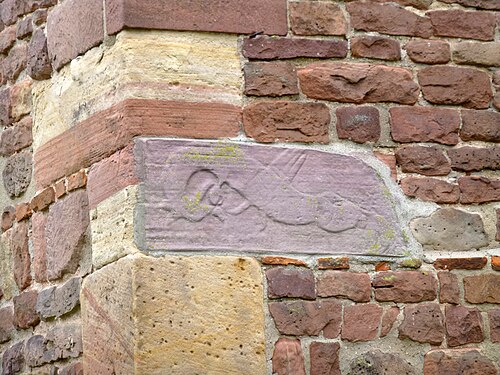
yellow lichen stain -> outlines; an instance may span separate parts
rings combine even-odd
[[[216,164],[221,162],[228,163],[241,163],[243,160],[243,153],[240,148],[238,144],[231,144],[220,142],[213,146],[209,149],[202,152],[194,148],[187,151],[182,155],[184,159],[191,160],[189,161],[199,162],[207,164]]]
[[[396,277],[395,275],[387,275],[389,276],[384,276],[382,279],[385,281],[393,281],[397,278]]]
[[[207,212],[211,209],[206,205],[201,204],[201,192],[197,192],[193,198],[191,198],[186,195],[182,197],[182,199],[184,203],[184,208],[189,212],[193,214],[199,211],[200,210]]]

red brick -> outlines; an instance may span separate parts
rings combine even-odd
[[[377,262],[375,266],[375,271],[377,272],[386,271],[390,271],[391,269],[391,267],[389,263],[385,262]]]
[[[22,329],[26,329],[31,327],[35,327],[40,322],[40,318],[36,310],[36,305],[38,294],[36,291],[28,291],[20,294],[20,295],[13,298],[14,308],[14,324],[17,328]]]
[[[63,179],[58,181],[54,184],[54,188],[55,194],[56,199],[59,199],[66,194],[66,179]],[[110,185],[112,182],[113,181],[109,181]]]
[[[245,94],[256,96],[273,96],[294,95],[299,93],[297,76],[294,65],[288,62],[251,62],[246,64],[244,68],[245,84]]]
[[[14,278],[19,289],[19,290],[23,290],[30,286],[32,280],[30,268],[31,264],[28,241],[28,224],[25,222],[20,222],[13,228],[11,239],[11,250],[13,257],[13,264]]]
[[[439,349],[428,352],[425,356],[424,369],[424,375],[462,374],[493,375],[497,375],[498,373],[494,363],[484,355],[482,355],[478,349],[470,348],[463,348],[465,349],[447,350]]]
[[[47,271],[46,267],[47,263],[46,256],[46,241],[45,232],[47,220],[47,215],[44,213],[38,212],[32,215],[32,231],[33,253],[33,270],[34,276],[36,281],[40,283],[47,281]]]
[[[15,217],[16,212],[15,207],[11,206],[7,206],[9,207],[5,207],[2,213],[1,222],[2,231],[6,231],[12,227],[14,223],[16,218]]]
[[[290,21],[292,32],[296,35],[345,35],[347,30],[347,23],[341,9],[337,4],[325,2],[294,1],[289,3]]]
[[[476,304],[485,303],[495,303],[500,304],[500,288],[498,287],[500,284],[500,274],[497,273],[493,274],[484,274],[464,277],[465,300],[470,303]]]
[[[477,141],[496,142],[500,142],[500,113],[492,111],[462,110],[461,112],[463,124],[460,133],[461,139],[465,141]]]
[[[382,325],[381,330],[380,337],[385,337],[391,330],[398,317],[400,312],[399,307],[389,307],[385,309],[382,318]]]
[[[316,296],[314,275],[312,271],[308,269],[290,269],[278,267],[274,267],[266,271],[266,276],[268,283],[268,294],[269,298],[276,298],[291,297],[307,299],[315,299]]]
[[[353,107],[341,107],[336,110],[337,120],[336,128],[339,139],[348,139],[358,143],[373,142],[377,142],[380,136],[380,121],[378,109],[374,107],[357,106]]]
[[[11,26],[4,29],[4,30],[0,32],[0,53],[5,54],[7,53],[9,49],[13,46],[16,40],[16,28],[15,26]]]
[[[319,297],[334,297],[347,298],[357,302],[366,302],[370,301],[371,293],[371,285],[370,276],[366,273],[361,273],[337,271],[327,271],[318,276],[317,287],[317,292]]]
[[[437,282],[435,278],[432,274],[426,272],[412,271],[399,271],[397,272],[383,272],[377,273],[372,283],[375,293],[375,299],[378,301],[389,301],[405,303],[411,303],[434,300],[437,295]]]
[[[500,169],[500,147],[486,148],[472,147],[467,146],[463,147],[450,149],[447,152],[451,162],[451,167],[455,170],[464,171],[466,172],[479,171],[483,169],[490,169],[495,170]]]
[[[21,203],[17,205],[16,206],[16,220],[19,222],[23,220],[27,219],[31,216],[32,212],[29,203]]]
[[[494,14],[487,12],[464,11],[456,9],[449,10],[437,10],[426,13],[430,18],[435,36],[443,36],[461,38],[466,38],[484,40],[493,40],[495,31],[496,21]]]
[[[425,304],[409,305],[405,306],[404,311],[404,318],[399,328],[399,339],[408,339],[422,343],[429,343],[432,345],[439,345],[444,339],[445,332],[443,315],[440,309],[439,303],[426,303]]]
[[[487,262],[487,257],[478,257],[476,258],[439,258],[434,261],[434,266],[436,269],[451,270],[457,269],[474,270],[478,270],[482,269],[486,266]]]
[[[151,0],[146,3],[141,0],[106,0],[106,21],[108,34],[114,34],[125,28],[183,30],[224,32],[242,34],[262,31],[267,34],[285,35],[287,31],[287,7],[286,0],[256,0],[251,2],[244,0],[235,0],[227,1],[221,0],[211,1],[210,6],[201,0],[187,3],[174,0]]]
[[[390,109],[390,114],[391,132],[393,140],[399,142],[435,142],[444,144],[453,145],[458,143],[458,132],[460,125],[460,117],[458,111],[451,109],[428,107],[396,107]]]
[[[386,164],[388,168],[389,168],[391,173],[391,177],[393,181],[397,182],[397,170],[396,159],[394,155],[375,151],[374,153],[377,158],[385,164]]]
[[[296,38],[272,38],[263,36],[252,38],[246,38],[243,42],[243,55],[250,59],[260,59],[264,60],[281,59],[286,59],[302,57],[321,58],[343,58],[347,56],[348,46],[347,42],[342,40],[324,40]]]
[[[458,283],[458,276],[450,272],[438,272],[438,277],[440,285],[440,289],[439,298],[440,303],[460,304],[460,291]]]
[[[450,44],[445,41],[433,40],[413,40],[404,45],[407,53],[411,60],[418,63],[431,64],[445,64],[449,62],[451,58]]]
[[[484,339],[483,326],[483,322],[481,314],[477,308],[469,308],[462,306],[452,306],[448,305],[445,310],[446,318],[446,333],[448,346],[453,347],[473,343],[481,343]]]
[[[13,323],[13,311],[12,307],[5,307],[0,309],[0,344],[7,342],[12,339],[15,329]]]
[[[303,354],[299,339],[281,338],[276,343],[272,358],[272,370],[273,374],[282,375],[306,375]]]
[[[299,70],[298,74],[301,88],[303,93],[310,98],[342,102],[362,103],[381,102],[393,102],[405,104],[414,104],[417,100],[419,93],[418,85],[414,82],[411,71],[404,68],[358,63],[316,63]]]
[[[460,177],[458,181],[461,192],[460,202],[463,204],[477,204],[498,201],[500,201],[500,180],[491,180],[482,176],[470,176],[466,177]]]
[[[36,212],[44,210],[49,207],[49,205],[53,203],[55,200],[55,192],[53,188],[52,187],[48,187],[40,192],[32,199],[30,203],[30,207],[32,211]]]
[[[438,203],[458,203],[460,196],[460,191],[457,185],[449,183],[445,181],[433,178],[404,177],[401,181],[401,188],[407,196],[414,197],[424,201],[428,201]]]
[[[71,175],[66,179],[67,181],[66,191],[69,192],[73,191],[77,189],[85,187],[87,184],[87,174],[85,170],[80,170],[80,171]]]
[[[341,375],[339,360],[340,343],[311,342],[310,346],[310,375]]]
[[[323,270],[331,269],[332,270],[348,270],[350,267],[349,262],[349,258],[345,257],[338,257],[336,258],[318,258],[317,262],[318,266],[318,269]]]
[[[49,13],[47,24],[47,32],[48,50],[51,62],[54,69],[58,70],[64,65],[79,55],[84,53],[93,47],[100,44],[104,39],[103,2],[100,0],[68,0],[58,5],[54,10]]]
[[[31,35],[33,31],[32,20],[31,16],[26,17],[17,23],[16,32],[16,37],[19,39],[23,39]]]
[[[294,335],[298,336],[303,335],[318,336],[323,330],[323,336],[327,338],[334,338],[339,336],[342,318],[342,308],[341,304],[335,301],[295,301],[293,302],[273,302],[269,303],[269,309],[279,332],[286,335]]]
[[[367,36],[352,37],[351,42],[351,52],[353,57],[361,57],[385,60],[396,61],[401,59],[401,50],[399,41],[389,38],[378,36]]]
[[[500,308],[496,308],[498,309],[492,309],[488,311],[489,324],[490,328],[490,333],[491,341],[495,343],[499,343],[500,341]]]
[[[12,127],[6,129],[1,133],[0,142],[0,155],[5,156],[9,156],[31,145],[33,140],[32,131],[32,121],[31,117],[26,117]]]
[[[17,79],[21,72],[26,68],[27,62],[27,46],[24,42],[23,44],[18,44],[10,50],[8,56],[4,59],[3,64],[3,69],[5,77],[8,81],[13,82]]]
[[[500,10],[500,1],[498,0],[441,0],[442,2],[452,4],[460,4],[460,5],[473,7],[485,9],[496,10]]]
[[[355,342],[362,341],[369,341],[377,338],[382,316],[382,309],[379,305],[371,304],[362,304],[360,305],[344,306],[344,317],[341,337],[344,340]]]
[[[281,265],[285,266],[290,265],[307,267],[307,264],[303,261],[297,259],[282,257],[270,256],[266,256],[261,259],[261,263],[265,265]]]
[[[304,142],[309,143],[313,142],[324,143],[328,143],[329,139],[329,135],[330,113],[328,107],[322,103],[302,103],[282,101],[272,101],[267,102],[257,102],[246,107],[243,112],[243,123],[246,134],[260,142],[273,142],[277,141],[292,142]]]
[[[396,150],[395,156],[398,163],[401,167],[402,171],[408,173],[417,173],[429,176],[437,176],[446,175],[451,172],[450,164],[445,156],[443,151],[441,148],[434,146],[429,147],[423,146],[406,146]]]
[[[435,104],[441,104],[462,105],[467,108],[478,108],[476,109],[488,108],[490,102],[493,96],[489,77],[486,72],[471,68],[466,68],[446,66],[434,66],[422,69],[418,73],[418,78],[424,98],[428,101]]]
[[[491,265],[493,270],[500,271],[500,256],[492,256],[491,259]],[[497,235],[499,235],[500,233],[500,229],[499,225],[500,223],[500,209],[498,209],[496,210],[497,218]]]
[[[52,68],[49,56],[46,36],[43,28],[35,30],[28,46],[27,59],[27,72],[30,77],[36,80],[42,80],[50,78],[52,74]]]
[[[398,6],[390,4],[380,4],[369,2],[356,1],[347,4],[347,9],[351,16],[351,21],[352,27],[358,30],[369,31],[374,31],[385,34],[397,35],[416,36],[426,38],[432,36],[432,27],[429,18],[418,16],[417,14]]]
[[[38,149],[35,158],[37,166],[35,174],[38,187],[45,187],[62,177],[69,175],[89,166],[107,157],[130,143],[131,139],[137,136],[174,136],[190,138],[211,138],[234,137],[240,132],[241,109],[232,105],[216,103],[195,103],[153,100],[129,99],[96,114],[90,118],[75,125],[67,131],[52,139]]]

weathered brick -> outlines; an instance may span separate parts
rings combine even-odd
[[[417,375],[412,365],[398,355],[393,353],[384,353],[377,349],[362,354],[353,359],[350,365],[351,372],[349,373],[352,375],[378,374],[389,375]]]
[[[297,76],[294,65],[288,62],[251,62],[246,64],[244,68],[245,86],[245,94],[256,96],[273,96],[294,95],[299,93]]]
[[[440,303],[460,304],[460,292],[457,275],[450,272],[438,272],[438,277],[440,285],[439,299]]]
[[[460,125],[460,117],[458,111],[451,109],[427,107],[395,107],[390,109],[390,114],[391,134],[394,141],[401,142],[434,142],[451,145],[458,143],[458,132]]]
[[[500,142],[500,113],[490,111],[468,110],[461,110],[462,120],[462,127],[460,131],[460,138],[465,141],[477,141],[496,142]]]
[[[324,40],[296,38],[272,38],[263,36],[252,38],[246,38],[243,42],[243,55],[250,59],[260,59],[264,60],[279,59],[286,59],[302,57],[321,58],[343,58],[347,56],[348,48],[347,42],[342,40]]]
[[[413,40],[404,45],[407,53],[411,60],[418,63],[431,64],[445,64],[449,62],[451,58],[450,46],[448,42],[437,40]]]
[[[432,25],[428,18],[419,16],[415,13],[401,7],[390,4],[379,4],[372,2],[367,2],[357,1],[347,4],[347,9],[351,16],[352,27],[358,30],[379,32],[385,34],[397,35],[418,36],[424,38],[432,36]]]
[[[21,341],[10,347],[4,351],[2,359],[2,375],[15,375],[20,374],[23,369],[25,365],[24,352],[24,342]]]
[[[12,127],[6,129],[1,133],[0,140],[0,155],[5,156],[9,156],[31,145],[33,140],[32,131],[32,121],[31,117],[26,117]]]
[[[448,346],[453,347],[473,343],[479,343],[484,340],[483,325],[483,321],[480,311],[476,308],[469,308],[462,306],[452,306],[448,305],[445,310],[446,320],[446,333]]]
[[[476,39],[483,40],[493,40],[495,31],[496,21],[494,14],[487,12],[483,12],[465,11],[457,9],[452,9],[448,10],[439,10],[431,11],[427,13],[431,21],[433,30],[436,36],[441,36]]]
[[[476,109],[488,108],[490,102],[493,96],[489,77],[487,73],[473,68],[467,68],[444,66],[434,66],[419,70],[418,74],[418,78],[424,98],[428,101],[435,104],[441,104],[462,105],[467,108],[478,108]]]
[[[80,171],[69,176],[66,180],[66,191],[69,192],[73,191],[77,189],[85,187],[87,184],[87,174],[85,170],[80,170]]]
[[[13,324],[13,311],[12,307],[5,307],[0,309],[0,344],[7,342],[12,339],[15,328]]]
[[[401,181],[401,187],[406,195],[420,199],[424,201],[428,201],[438,203],[458,203],[460,196],[460,191],[458,185],[452,184],[445,181],[433,178],[404,177]]]
[[[460,177],[458,181],[461,192],[460,202],[463,204],[477,204],[498,201],[500,200],[500,180],[492,180],[482,176],[469,176],[465,177]]]
[[[385,271],[389,271],[391,270],[391,266],[390,263],[381,261],[383,262],[377,262],[375,265],[375,271],[378,272]]]
[[[500,271],[500,256],[492,256],[491,259],[491,265],[493,270]],[[497,223],[497,236],[496,240],[499,241],[500,233],[500,209],[496,209]]]
[[[15,207],[11,206],[7,206],[9,207],[5,207],[3,211],[2,210],[1,223],[2,231],[6,231],[12,227],[15,221]]]
[[[18,44],[12,48],[7,56],[3,61],[3,69],[5,77],[8,81],[14,82],[18,77],[22,71],[26,68],[27,62],[27,46],[26,42],[21,44]]]
[[[317,287],[317,292],[319,297],[336,297],[347,298],[357,302],[366,302],[370,301],[371,293],[371,285],[370,276],[366,273],[361,273],[337,271],[327,271],[318,276]]]
[[[42,211],[49,207],[55,200],[55,192],[52,186],[44,189],[33,197],[30,203],[31,210],[35,212]]]
[[[303,93],[307,96],[314,99],[321,99],[342,102],[362,103],[377,102],[393,102],[405,104],[414,104],[417,100],[419,93],[419,87],[413,80],[411,71],[404,68],[358,63],[315,63],[298,70],[300,85]]]
[[[306,375],[305,368],[304,359],[299,339],[281,338],[276,343],[272,358],[272,370],[273,374],[282,375]]]
[[[31,327],[35,327],[40,322],[40,318],[36,310],[36,306],[38,294],[35,290],[22,292],[20,295],[13,298],[14,308],[14,324],[17,328],[22,329],[26,329]]]
[[[269,303],[269,309],[279,332],[286,335],[305,335],[318,336],[323,330],[323,336],[327,338],[334,338],[339,336],[342,318],[342,307],[340,303],[333,301],[295,301],[293,302],[273,302]]]
[[[58,318],[74,310],[74,309],[79,303],[79,298],[81,283],[81,278],[73,278],[59,287],[53,287],[40,291],[39,293],[36,307],[37,311],[42,319],[53,318],[53,317]]]
[[[42,80],[50,78],[52,74],[52,68],[49,56],[47,42],[44,30],[40,28],[35,30],[28,46],[27,59],[27,72],[30,77],[36,80]]]
[[[457,269],[474,270],[478,270],[482,269],[486,266],[487,262],[487,257],[476,257],[474,258],[439,258],[435,260],[433,264],[436,269],[451,270]]]
[[[453,61],[458,64],[489,66],[500,66],[500,42],[491,42],[487,43],[475,42],[460,42],[453,45]]]
[[[270,102],[260,102],[247,106],[243,112],[243,123],[246,134],[260,142],[273,142],[277,141],[294,142],[309,142],[328,143],[329,139],[329,135],[330,113],[328,107],[322,103],[301,103],[281,101],[274,101]]]
[[[373,304],[362,304],[360,305],[344,306],[344,318],[341,336],[343,340],[351,341],[355,342],[360,341],[369,341],[377,338],[382,316],[382,309],[379,305]]]
[[[296,35],[345,35],[347,30],[347,23],[340,7],[334,3],[324,2],[295,1],[289,2],[290,22],[292,32]]]
[[[381,330],[380,337],[385,337],[391,330],[398,317],[400,312],[399,307],[394,306],[392,307],[385,308],[383,313],[381,326]]]
[[[16,206],[16,219],[19,223],[23,220],[28,219],[32,214],[32,212],[29,203],[21,203],[17,205]]]
[[[408,173],[417,173],[429,176],[435,176],[446,175],[451,172],[450,164],[445,156],[443,151],[441,148],[434,146],[429,147],[423,146],[406,146],[396,150],[395,156],[398,163],[401,167],[402,171]]]
[[[315,288],[315,281],[313,272],[308,269],[290,269],[277,267],[266,270],[266,275],[268,282],[268,294],[270,298],[274,298],[291,297],[309,299],[315,299],[316,295]]]
[[[375,293],[375,299],[378,301],[389,301],[406,303],[410,303],[434,300],[437,295],[437,282],[434,276],[426,272],[412,271],[400,271],[396,272],[383,272],[377,273],[372,283]]]
[[[455,148],[447,150],[448,156],[451,162],[451,167],[456,170],[468,172],[477,171],[484,169],[490,169],[495,170],[500,169],[500,147],[484,148],[464,146],[465,147]]]
[[[500,308],[496,308],[498,309],[492,309],[488,311],[489,324],[490,330],[490,337],[492,342],[496,343],[500,342]]]
[[[396,61],[401,59],[401,54],[400,43],[396,40],[390,38],[378,36],[371,36],[367,35],[365,36],[353,37],[351,40],[351,52],[353,57],[361,57],[385,60]]]
[[[422,343],[429,343],[432,345],[439,345],[444,339],[445,332],[443,315],[440,309],[439,303],[426,303],[425,304],[409,305],[405,306],[404,311],[404,318],[399,328],[399,339],[408,339]]]
[[[327,269],[336,270],[348,270],[350,267],[349,262],[349,258],[347,257],[339,257],[335,258],[318,258],[317,262],[318,266],[318,269],[323,270],[329,270]]]
[[[280,265],[285,266],[289,265],[307,267],[307,263],[301,260],[291,258],[272,256],[266,256],[261,259],[261,263],[265,265]]]
[[[13,46],[16,40],[16,28],[15,26],[11,26],[4,29],[4,30],[0,32],[0,53],[5,54],[7,53],[9,49]]]
[[[56,199],[59,199],[67,193],[66,188],[66,180],[65,178],[58,181],[54,184],[54,188],[55,194]],[[111,181],[107,181],[110,183],[111,183]]]
[[[32,278],[30,269],[31,265],[28,240],[28,224],[25,222],[20,222],[13,228],[11,239],[11,251],[13,255],[13,265],[14,277],[17,285],[20,290],[24,290],[31,285]]]
[[[46,245],[46,241],[45,232],[47,220],[47,214],[40,212],[38,212],[33,214],[31,222],[32,224],[32,232],[31,236],[33,244],[33,271],[36,282],[47,282],[47,274]]]
[[[28,16],[23,19],[17,23],[16,32],[16,37],[19,39],[23,39],[31,35],[33,31],[32,20],[31,16]]]
[[[377,142],[380,136],[380,118],[378,109],[374,107],[357,106],[353,107],[341,107],[336,110],[337,122],[336,126],[339,139],[348,139],[358,143],[373,142]]]
[[[310,375],[341,375],[340,369],[339,356],[340,344],[338,343],[312,342],[309,347],[310,351]]]
[[[464,282],[465,298],[467,302],[475,304],[486,303],[500,303],[500,288],[497,287],[500,285],[500,274],[496,273],[497,274],[484,274],[464,277],[463,282]]]
[[[464,374],[468,373],[472,374],[491,375],[497,375],[497,370],[493,362],[481,353],[478,349],[470,348],[463,348],[465,349],[447,350],[440,349],[430,351],[425,355],[424,370],[424,375],[457,374]]]

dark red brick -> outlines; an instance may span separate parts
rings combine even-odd
[[[270,298],[274,298],[291,297],[309,299],[315,299],[316,295],[315,288],[315,281],[313,272],[308,269],[292,269],[277,267],[266,270],[266,275],[268,282],[268,294]]]
[[[297,76],[294,65],[288,62],[251,62],[246,64],[244,68],[245,84],[245,94],[256,96],[273,96],[294,95],[299,93]]]
[[[276,343],[272,358],[272,370],[273,374],[282,375],[306,375],[303,355],[301,345],[299,339],[281,338]]]
[[[318,269],[323,270],[348,270],[350,267],[349,262],[349,258],[347,257],[338,257],[336,258],[318,258],[317,262],[318,266]]]
[[[317,292],[319,297],[336,297],[347,298],[357,302],[366,302],[370,301],[371,293],[371,285],[370,276],[366,273],[361,273],[337,271],[326,271],[318,277]]]
[[[464,282],[465,298],[467,302],[475,304],[488,303],[495,303],[500,304],[500,288],[498,287],[500,284],[500,274],[496,273],[483,274],[464,277],[463,282]]]
[[[394,61],[401,60],[401,50],[400,43],[396,40],[390,38],[378,36],[367,36],[352,37],[351,42],[351,52],[353,57],[360,57]]]
[[[458,181],[461,192],[460,202],[463,204],[477,204],[498,201],[500,200],[500,180],[491,180],[482,176],[469,176],[465,177],[460,177]]]
[[[493,362],[485,356],[481,354],[478,349],[470,348],[463,348],[465,349],[447,350],[439,349],[428,352],[425,356],[424,369],[424,375],[459,374],[496,375],[498,374],[497,370]]]
[[[341,375],[339,360],[340,343],[312,342],[310,345],[310,375]]]
[[[445,64],[449,62],[451,58],[451,51],[449,43],[445,41],[435,40],[413,40],[404,45],[407,53],[411,60],[418,63],[431,64]]]
[[[472,270],[478,270],[482,269],[486,266],[487,262],[487,257],[478,257],[474,258],[439,258],[433,262],[436,269],[449,270],[459,269]]]
[[[462,306],[452,306],[448,305],[445,310],[446,318],[446,333],[448,346],[453,347],[473,343],[481,343],[484,339],[483,326],[483,322],[481,314],[477,308],[469,308]]]
[[[500,341],[500,308],[495,308],[497,309],[492,309],[488,311],[489,324],[490,330],[490,335],[491,341],[495,343],[499,343]]]
[[[362,304],[360,305],[344,306],[344,317],[341,337],[344,340],[355,342],[360,341],[369,341],[377,338],[382,316],[382,309],[379,305],[373,304]]]
[[[373,142],[377,142],[380,136],[380,121],[378,109],[374,107],[356,106],[354,107],[341,107],[336,110],[337,120],[337,126],[336,124],[338,139],[348,139],[358,143]]]
[[[347,23],[341,9],[338,4],[326,2],[294,1],[289,3],[290,22],[292,32],[296,35],[345,35],[347,31]]]
[[[398,163],[401,167],[402,171],[408,173],[417,173],[429,176],[437,176],[446,175],[451,172],[450,164],[444,154],[444,152],[441,148],[434,146],[429,147],[423,146],[406,146],[396,150],[395,156]]]
[[[404,177],[401,181],[401,188],[407,196],[414,197],[426,201],[438,203],[445,203],[449,204],[454,203],[458,203],[460,196],[460,191],[458,185],[452,184],[445,181],[433,178]]]
[[[448,10],[437,10],[426,13],[430,18],[435,36],[443,36],[461,38],[466,38],[484,40],[493,40],[495,31],[496,21],[494,13],[484,12],[465,11],[457,9],[452,9]]]
[[[479,171],[483,169],[490,169],[495,170],[500,169],[500,147],[484,148],[464,146],[464,147],[449,149],[447,152],[451,162],[451,167],[455,170],[464,171],[466,172]]]
[[[30,268],[31,264],[28,240],[28,224],[25,222],[20,222],[13,228],[11,239],[11,250],[13,257],[13,264],[14,278],[19,289],[23,290],[30,286],[32,280]]]
[[[9,156],[31,145],[33,140],[32,131],[32,121],[31,117],[26,117],[12,127],[6,129],[1,133],[0,142],[0,155],[5,156]]]
[[[492,111],[463,110],[461,111],[462,119],[462,127],[460,131],[460,138],[465,141],[477,141],[496,142],[500,142],[500,113]]]
[[[36,310],[36,306],[38,294],[35,290],[24,292],[19,295],[13,298],[14,308],[14,324],[17,328],[22,329],[26,329],[31,327],[35,327],[40,322],[40,318]]]
[[[450,272],[438,272],[438,277],[440,285],[440,289],[439,298],[440,303],[460,304],[460,292],[457,275]]]
[[[422,343],[429,343],[432,345],[439,345],[444,339],[445,332],[443,315],[440,309],[439,303],[426,303],[425,304],[409,305],[405,306],[404,311],[404,318],[399,328],[399,339],[408,339]]]
[[[411,303],[434,300],[437,295],[437,282],[435,277],[431,274],[426,272],[412,271],[399,271],[397,272],[383,272],[377,273],[372,283],[375,291],[375,299],[378,301],[389,301],[407,303]]]

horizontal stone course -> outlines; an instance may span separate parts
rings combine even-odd
[[[318,296],[323,297],[330,297],[347,298],[357,302],[366,302],[370,301],[371,293],[371,283],[369,275],[366,273],[344,272],[340,271],[327,271],[318,276],[317,287]]]
[[[316,295],[314,275],[312,271],[307,269],[290,269],[277,267],[266,270],[266,275],[268,283],[268,294],[269,298],[276,298],[291,297],[307,299],[315,299]]]
[[[410,176],[402,179],[400,183],[402,189],[407,196],[414,197],[424,201],[427,201],[439,203],[445,203],[449,204],[454,203],[458,203],[460,198],[460,191],[458,185],[450,183],[449,182],[434,178],[423,178]]]

